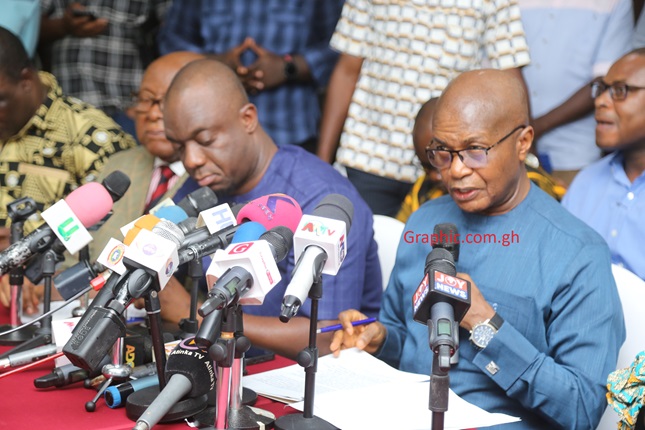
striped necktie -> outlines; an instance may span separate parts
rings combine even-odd
[[[161,199],[168,190],[170,180],[174,175],[173,171],[171,170],[169,166],[165,165],[159,167],[160,172],[160,176],[159,181],[155,190],[151,196],[149,203],[146,206],[144,213],[148,213],[149,210],[159,203]]]

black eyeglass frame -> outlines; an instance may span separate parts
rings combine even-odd
[[[606,91],[609,89],[610,98],[615,101],[621,101],[626,99],[629,92],[645,89],[645,87],[630,85],[623,81],[620,81],[609,84],[600,79],[591,83],[591,95],[592,99],[596,99]]]
[[[484,167],[488,162],[488,153],[491,149],[500,144],[510,137],[519,130],[525,129],[529,125],[525,124],[517,126],[507,134],[495,143],[485,148],[467,148],[459,150],[452,150],[440,148],[430,148],[429,145],[426,149],[426,155],[430,163],[437,169],[442,169],[451,165],[454,159],[454,155],[456,154],[464,165],[471,169]],[[485,161],[484,164],[472,166],[465,160],[475,160],[472,156],[463,157],[462,152],[468,154],[468,151],[484,152]],[[437,152],[446,153],[450,154],[449,160],[443,164],[435,163],[435,157]],[[431,144],[439,141],[433,138],[433,140]]]

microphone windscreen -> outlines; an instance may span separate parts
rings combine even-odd
[[[293,239],[294,233],[288,228],[284,226],[278,226],[264,233],[259,237],[261,240],[265,240],[271,245],[276,262],[282,261],[287,255],[293,246]]]
[[[122,172],[117,170],[113,172],[106,176],[102,182],[102,184],[110,194],[114,203],[120,199],[121,199],[130,186],[131,182],[127,175]]]
[[[437,270],[452,276],[456,276],[456,270],[452,254],[448,250],[441,248],[433,248],[431,252],[427,255],[425,267],[425,273],[429,273],[431,269]]]
[[[192,192],[178,202],[177,205],[183,209],[189,217],[196,217],[203,211],[211,208],[217,205],[218,199],[215,193],[208,187],[202,187]]]
[[[330,194],[323,198],[313,211],[313,215],[326,218],[344,221],[346,225],[346,230],[348,234],[351,226],[354,210],[352,202],[346,197],[340,194]]]
[[[255,222],[248,222],[241,224],[235,233],[230,243],[237,243],[253,241],[258,240],[263,233],[266,232],[266,228],[262,224]]]
[[[183,233],[179,227],[175,224],[165,219],[161,219],[152,229],[152,232],[174,243],[178,247],[180,247],[185,237]]]
[[[168,220],[172,223],[177,224],[187,219],[188,217],[185,211],[181,207],[174,205],[169,206],[164,206],[155,211],[154,215],[159,218]]]
[[[436,242],[432,244],[432,248],[442,248],[447,250],[452,254],[454,262],[458,262],[459,257],[460,245],[458,237],[458,230],[456,225],[452,223],[443,223],[435,225],[433,233],[433,238],[436,238]]]
[[[102,185],[96,182],[91,182],[85,184],[73,191],[64,199],[74,213],[85,227],[90,227],[102,220],[108,214],[112,208],[113,202],[112,197],[106,188]]]
[[[151,231],[156,224],[160,222],[160,219],[155,216],[150,214],[146,214],[135,221],[134,225],[126,234],[124,238],[123,243],[128,246],[130,245],[140,230],[145,229]]]
[[[253,200],[244,206],[237,215],[237,223],[240,224],[247,221],[254,221],[260,223],[268,230],[281,225],[287,227],[294,233],[302,217],[302,210],[296,200],[285,194],[270,194]]]
[[[215,381],[215,372],[213,363],[209,355],[208,350],[201,347],[196,343],[194,337],[183,339],[169,354],[166,364],[166,379],[169,380],[173,375],[178,374],[184,375],[191,383],[192,388],[187,397],[198,397],[207,393],[214,387]]]

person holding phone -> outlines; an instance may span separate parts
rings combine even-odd
[[[157,57],[154,35],[171,0],[135,0],[115,2],[110,0],[99,0],[83,3],[71,0],[41,0],[40,52],[48,56],[43,62],[46,69],[55,75],[67,93],[99,108],[114,119],[127,132],[135,136],[134,121],[126,112],[142,78],[145,67]]]

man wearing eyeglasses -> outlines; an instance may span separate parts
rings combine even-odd
[[[171,197],[183,184],[188,176],[179,158],[179,154],[174,150],[171,143],[166,139],[161,102],[172,80],[178,71],[189,62],[202,58],[201,54],[183,51],[166,55],[156,60],[146,69],[137,94],[133,95],[132,109],[137,137],[141,145],[112,158],[105,166],[101,176],[105,176],[115,170],[119,170],[127,174],[131,180],[131,185],[128,191],[120,201],[115,203],[113,214],[95,235],[91,247],[92,256],[97,257],[111,237],[117,237],[118,229],[147,212],[166,197]]]
[[[566,208],[593,228],[605,238],[611,251],[612,262],[623,266],[645,280],[645,229],[642,222],[645,211],[645,125],[645,48],[640,48],[626,55],[613,64],[605,77],[592,85],[592,96],[595,101],[596,143],[601,150],[613,152],[580,172],[565,196],[563,203]]]
[[[481,70],[463,73],[450,83],[438,101],[433,122],[434,137],[428,151],[429,160],[439,171],[449,195],[424,203],[409,219],[404,231],[430,234],[436,224],[450,222],[457,226],[461,245],[457,265],[458,277],[471,281],[470,307],[459,324],[459,361],[449,370],[450,388],[466,400],[490,412],[504,413],[521,418],[521,422],[504,425],[503,429],[595,429],[605,408],[605,380],[615,367],[619,349],[625,337],[622,310],[610,266],[608,248],[600,236],[565,210],[561,205],[529,180],[524,162],[533,140],[533,129],[529,124],[527,96],[520,80],[504,71]],[[356,346],[405,371],[420,373],[432,371],[433,354],[428,345],[428,328],[414,321],[412,300],[422,278],[430,244],[402,239],[388,287],[385,291],[379,321],[365,326],[353,327],[350,322],[364,318],[360,311],[348,310],[338,316],[345,329],[335,333],[330,349],[337,355],[343,349]],[[511,230],[517,234],[518,242],[505,247],[500,239]],[[468,241],[475,235],[497,239],[477,243]]]

